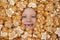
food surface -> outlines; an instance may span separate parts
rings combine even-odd
[[[0,40],[60,40],[60,0],[0,0]],[[37,15],[36,14],[37,19],[34,27],[34,30],[29,29],[27,32],[24,24],[23,26],[21,22],[22,20],[22,14],[25,8],[27,8],[30,7],[34,9],[36,11]]]

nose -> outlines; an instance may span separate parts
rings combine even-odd
[[[31,18],[27,18],[27,22],[31,22]]]

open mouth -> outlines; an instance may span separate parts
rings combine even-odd
[[[25,24],[26,28],[28,28],[28,29],[34,26],[32,25],[34,24]]]

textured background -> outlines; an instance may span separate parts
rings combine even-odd
[[[60,0],[0,0],[0,40],[25,40],[23,39],[30,40],[60,40]],[[28,8],[26,7],[30,7],[33,8],[37,13],[37,17],[36,15],[37,19],[37,23],[36,21],[35,25],[33,33],[31,30],[25,31],[25,26],[21,24],[22,17],[22,13],[25,8]]]

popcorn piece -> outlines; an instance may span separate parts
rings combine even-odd
[[[37,6],[35,3],[31,2],[28,4],[28,7],[36,8]]]
[[[13,31],[7,35],[9,35],[9,40],[13,40],[12,39],[17,37],[18,33],[17,35],[15,31]]]
[[[57,12],[60,11],[59,9],[56,9]]]
[[[36,0],[39,1],[41,0]]]
[[[0,18],[0,24],[1,26],[3,24],[3,20],[1,20],[3,18]]]
[[[6,21],[5,24],[6,27],[11,28],[12,26],[12,22],[10,21]]]
[[[37,3],[36,2],[36,0],[29,0],[29,2]]]
[[[7,32],[2,32],[1,30],[1,36],[5,37],[6,35],[7,37]]]
[[[55,4],[56,9],[57,7],[56,11],[59,11],[60,9],[60,3],[56,1]]]
[[[33,36],[33,37],[37,37],[34,33]]]
[[[52,27],[52,33],[56,31],[56,27]]]
[[[15,6],[12,7],[13,11],[17,11],[17,7]]]
[[[41,0],[42,3],[43,1],[46,2],[46,0]]]
[[[14,0],[8,0],[10,4],[10,5],[14,5],[15,4]]]
[[[24,8],[26,8],[26,3],[24,2],[18,2],[17,5],[17,7],[19,7],[18,11],[19,10],[23,11]],[[24,5],[24,3],[25,3],[25,4]]]
[[[37,35],[37,38],[41,38],[43,36],[39,33],[35,34]]]
[[[57,28],[55,32],[60,38],[60,28]]]
[[[0,0],[2,2],[6,2],[8,0]]]
[[[46,22],[47,27],[49,25],[53,25],[53,20],[49,15],[46,20],[47,24]]]
[[[37,8],[37,10],[41,12],[42,11],[44,10],[44,4],[39,4]]]
[[[41,39],[44,40],[42,39],[46,40],[47,34],[46,36],[46,32],[42,33],[41,32],[42,36]]]
[[[24,24],[23,24],[19,27],[23,30],[25,30],[25,28],[26,28]]]
[[[19,25],[18,27],[14,29],[18,34],[19,36],[25,31],[21,30],[20,26]]]
[[[23,36],[22,34],[22,38],[27,38],[25,37],[29,36],[28,32],[25,32]]]
[[[9,16],[7,17],[11,17],[14,12],[12,8],[8,8],[10,9],[6,9],[6,14]]]
[[[54,12],[53,14],[51,14],[52,19],[55,15]]]
[[[59,17],[55,17],[54,19],[55,25],[59,25],[58,18]]]
[[[52,12],[54,7],[52,3],[48,3],[50,4],[47,4],[45,10],[51,12]]]
[[[19,24],[19,22],[15,20],[13,20],[13,22],[14,26],[18,26]]]
[[[0,25],[0,31],[1,29],[3,26],[4,25]]]
[[[20,21],[20,17],[19,16],[15,16],[17,17],[14,17],[13,22],[14,26],[19,26]]]
[[[52,39],[55,40],[57,37],[57,35],[53,33],[52,32],[51,37]]]
[[[40,26],[42,29],[44,27],[41,23]]]
[[[11,8],[8,9],[13,13],[14,13],[13,9]]]
[[[37,39],[33,37],[32,40],[36,40]]]
[[[0,6],[3,6],[5,8],[6,7],[8,2],[6,1],[8,0],[0,0]]]
[[[3,25],[2,31],[4,32],[8,32],[8,28],[4,26]]]
[[[60,15],[58,15],[58,18],[60,18]]]
[[[22,0],[20,1],[24,1],[26,0]]]
[[[39,32],[37,28],[34,28],[34,34],[38,34]]]
[[[5,10],[4,9],[0,7],[0,24],[2,24],[5,18],[6,14],[5,15]]]
[[[27,35],[26,40],[32,40],[32,38],[28,36]]]
[[[54,1],[52,0],[46,0],[49,1]]]
[[[47,27],[47,31],[50,32],[52,31],[52,26],[48,26],[50,27]]]
[[[22,14],[21,11],[16,12],[14,13],[18,16],[16,17],[20,17],[17,19],[21,19],[22,16],[20,15]]]
[[[56,25],[59,25],[58,18],[56,21]]]
[[[52,37],[48,34],[47,37],[48,38]]]
[[[55,0],[53,1],[58,2],[60,0]]]

